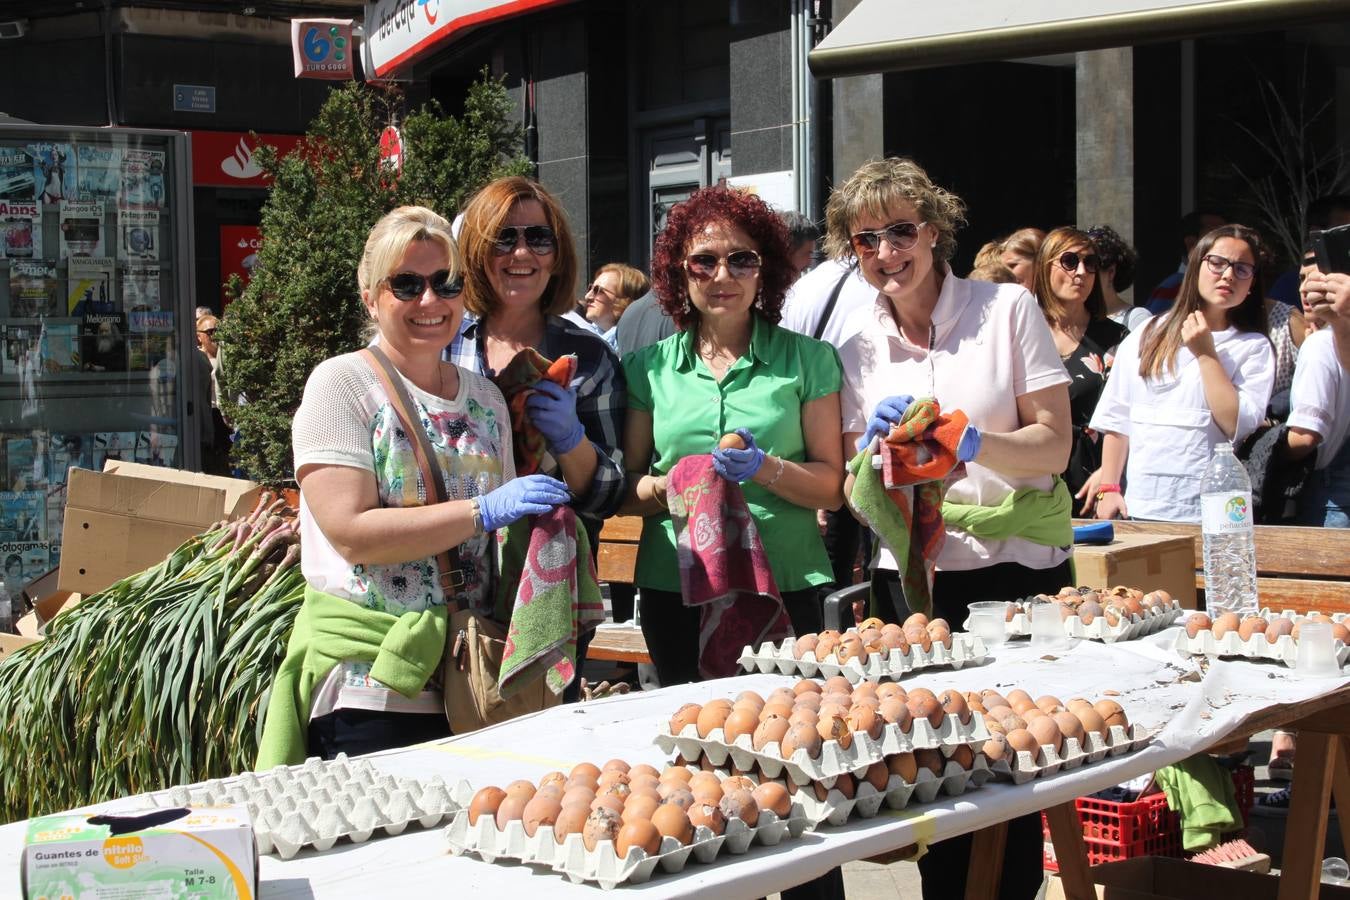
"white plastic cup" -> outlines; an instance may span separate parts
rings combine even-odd
[[[1068,644],[1058,601],[1031,604],[1031,645],[1034,649],[1045,650],[1062,648]]]
[[[992,646],[1004,643],[1007,639],[1006,620],[1008,605],[1007,601],[979,601],[968,604],[971,631],[982,639],[986,646]]]
[[[1330,623],[1304,620],[1299,627],[1300,632],[1297,649],[1296,670],[1300,674],[1314,676],[1332,676],[1340,674],[1340,668],[1335,656],[1332,627]]]

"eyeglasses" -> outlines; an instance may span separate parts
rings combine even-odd
[[[205,335],[213,338],[216,333],[217,329],[215,328],[210,328],[208,329],[204,329],[197,332],[199,334]]]
[[[1080,254],[1074,251],[1066,251],[1060,255],[1057,261],[1061,268],[1070,273],[1076,273],[1081,264],[1087,274],[1096,274],[1101,266],[1101,258],[1095,253]]]
[[[461,294],[463,287],[463,280],[458,278],[451,280],[449,270],[442,269],[427,276],[411,272],[398,273],[385,278],[391,294],[401,301],[415,301],[423,295],[429,283],[434,294],[443,299],[453,299]]]
[[[913,248],[917,242],[920,228],[927,223],[923,222],[908,222],[903,221],[893,223],[882,229],[874,230],[865,230],[854,233],[850,238],[850,243],[855,253],[860,256],[868,256],[877,252],[883,237],[893,249],[904,251]]]
[[[1210,272],[1217,276],[1222,276],[1230,266],[1233,270],[1234,276],[1237,280],[1245,281],[1252,278],[1256,270],[1253,264],[1232,260],[1216,254],[1207,254],[1203,258]]]
[[[757,274],[762,264],[762,258],[758,252],[751,250],[737,250],[721,258],[711,253],[698,253],[687,256],[683,262],[689,275],[700,281],[705,281],[714,278],[720,265],[725,264],[731,277],[737,279],[750,278]]]
[[[617,295],[603,287],[597,282],[591,285],[586,292],[585,296],[589,297],[596,293],[607,297],[612,300],[618,299]]]
[[[514,251],[522,235],[527,249],[535,255],[547,255],[556,251],[557,239],[552,227],[545,225],[532,225],[528,226],[502,226],[494,243],[495,252],[499,255],[506,255]]]

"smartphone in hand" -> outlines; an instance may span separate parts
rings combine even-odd
[[[1310,235],[1311,242],[1318,261],[1318,269],[1325,274],[1336,272],[1350,274],[1350,225],[1343,225],[1321,231],[1313,231]]]

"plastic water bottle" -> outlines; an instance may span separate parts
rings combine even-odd
[[[1202,479],[1200,499],[1204,548],[1204,572],[1207,611],[1212,616],[1229,611],[1245,614],[1258,612],[1253,510],[1250,480],[1243,466],[1235,457],[1231,443],[1219,443]]]

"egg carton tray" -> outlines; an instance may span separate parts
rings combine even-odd
[[[803,749],[798,749],[789,760],[782,756],[779,742],[768,742],[760,751],[753,748],[751,735],[743,734],[729,744],[721,728],[713,729],[707,737],[699,737],[696,724],[690,723],[677,735],[671,733],[666,722],[653,740],[668,756],[677,753],[689,762],[705,756],[713,766],[724,766],[728,759],[738,771],[751,771],[757,766],[766,778],[774,779],[785,773],[795,784],[804,785],[816,781],[830,788],[838,776],[844,774],[859,775],[873,764],[895,753],[981,742],[989,738],[989,732],[981,716],[973,715],[964,723],[956,715],[948,714],[937,728],[926,719],[915,719],[906,731],[891,722],[884,725],[880,741],[865,733],[853,733],[848,747],[843,747],[838,740],[824,740],[818,757],[813,758]]]
[[[1298,642],[1290,635],[1280,635],[1273,645],[1264,634],[1254,634],[1244,642],[1237,632],[1231,631],[1216,639],[1211,630],[1200,631],[1195,637],[1189,637],[1183,629],[1178,635],[1175,645],[1176,650],[1183,655],[1195,655],[1277,661],[1291,668],[1296,667],[1298,652]],[[1338,640],[1333,644],[1333,653],[1338,665],[1344,669],[1350,659],[1350,646]]]
[[[958,668],[982,664],[987,660],[988,652],[983,640],[976,635],[965,632],[952,633],[951,649],[940,643],[934,643],[928,652],[913,644],[905,653],[896,648],[886,653],[871,652],[865,660],[856,657],[841,663],[834,653],[818,661],[813,652],[808,650],[800,659],[794,657],[795,638],[784,639],[780,644],[765,643],[756,649],[746,645],[739,659],[740,666],[747,672],[767,674],[775,672],[785,675],[800,674],[807,677],[843,675],[853,685],[865,680],[897,679],[912,671],[943,666]]]
[[[792,799],[800,804],[815,828],[822,825],[843,826],[854,814],[863,819],[875,817],[883,805],[892,810],[901,810],[912,804],[933,803],[940,795],[959,796],[982,785],[995,775],[982,754],[976,754],[972,768],[968,770],[948,758],[941,776],[926,768],[920,768],[912,785],[897,775],[891,773],[885,789],[880,791],[868,781],[859,779],[853,798],[849,798],[836,788],[830,787],[824,800],[820,800],[807,788],[799,789]]]
[[[1171,625],[1183,612],[1179,602],[1174,599],[1168,608],[1147,610],[1143,615],[1134,615],[1127,621],[1122,619],[1114,626],[1110,625],[1104,616],[1095,617],[1091,623],[1085,625],[1077,615],[1064,618],[1062,622],[1066,636],[1077,639],[1097,640],[1107,643],[1137,639],[1159,631]],[[1031,618],[1028,613],[1019,611],[1005,623],[1005,632],[1008,637],[1029,637],[1031,633]],[[968,618],[963,627],[970,628],[971,624]]]
[[[244,806],[252,817],[259,853],[290,859],[307,847],[323,853],[344,838],[360,844],[380,831],[391,836],[400,834],[413,823],[429,829],[467,806],[473,794],[468,784],[462,781],[452,789],[439,778],[422,781],[385,775],[366,760],[350,760],[343,754],[328,762],[313,757],[298,767],[279,766],[265,773],[243,773],[227,780],[215,779],[189,786],[172,787],[149,796],[156,807],[207,806],[232,803]]]
[[[1011,760],[1004,758],[991,764],[990,769],[1001,778],[1019,785],[1037,778],[1053,774],[1061,770],[1072,770],[1086,764],[1097,762],[1104,758],[1123,755],[1140,749],[1152,741],[1153,733],[1144,731],[1139,725],[1131,725],[1127,728],[1113,725],[1109,730],[1109,740],[1094,732],[1087,734],[1086,747],[1075,738],[1069,737],[1064,739],[1062,751],[1057,751],[1050,745],[1042,745],[1036,755],[1026,751],[1017,751]]]
[[[450,852],[457,856],[470,853],[490,863],[502,858],[550,868],[575,883],[592,882],[607,890],[625,883],[642,883],[648,881],[658,866],[668,874],[682,871],[690,859],[710,865],[722,851],[734,856],[746,853],[754,843],[772,847],[786,839],[796,839],[812,824],[799,802],[794,802],[786,818],[780,818],[770,810],[762,810],[754,828],[737,817],[728,820],[723,834],[718,835],[705,826],[696,827],[692,843],[684,846],[674,837],[663,837],[659,852],[651,856],[636,846],[620,859],[611,840],[598,841],[594,850],[587,850],[581,834],[569,834],[560,845],[550,824],[538,827],[533,835],[526,834],[522,821],[510,820],[502,830],[490,816],[482,816],[471,826],[467,810],[459,811],[444,832]]]

